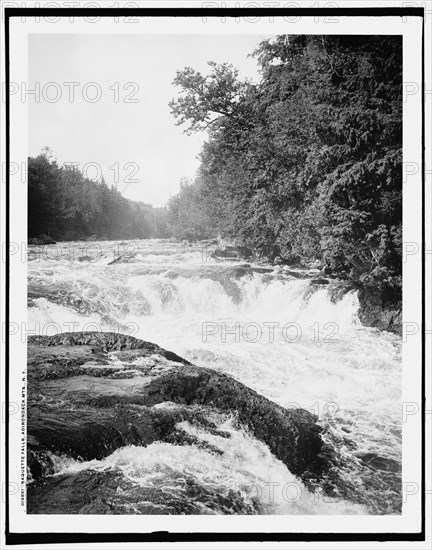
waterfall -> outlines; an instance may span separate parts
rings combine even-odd
[[[232,262],[217,262],[203,247],[165,241],[149,240],[129,243],[130,255],[127,261],[107,264],[120,254],[121,244],[109,242],[90,244],[64,243],[49,253],[40,254],[35,246],[29,249],[29,329],[47,335],[73,330],[119,331],[156,343],[199,365],[229,374],[266,397],[285,407],[303,407],[318,415],[326,442],[338,451],[344,465],[349,464],[350,476],[358,476],[358,482],[368,487],[372,513],[381,513],[386,506],[396,510],[400,487],[400,472],[391,465],[401,463],[401,383],[400,340],[398,336],[362,326],[358,318],[359,303],[356,292],[344,289],[342,283],[314,284],[313,274]],[[289,482],[294,477],[266,448],[243,431],[235,430],[225,418],[225,429],[235,431],[236,444],[204,432],[197,435],[222,451],[220,459],[197,447],[186,461],[182,448],[159,442],[145,448],[123,448],[91,467],[103,469],[114,464],[128,477],[144,484],[163,477],[168,493],[171,476],[192,480],[209,488],[231,479],[245,485],[253,483],[264,472],[268,472],[267,481]],[[245,506],[270,513],[325,513],[312,494],[300,504],[283,499],[270,504],[250,495],[244,495]],[[382,476],[376,472],[373,482],[367,480],[363,459],[365,455],[378,456],[388,461],[388,468]],[[366,513],[356,504],[342,502],[333,506],[334,513]],[[72,462],[60,468],[86,468],[90,465]],[[196,429],[185,424],[183,430]],[[210,464],[209,473],[203,466]],[[70,252],[74,245],[78,252]]]

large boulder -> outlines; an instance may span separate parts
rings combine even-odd
[[[359,319],[363,325],[377,328],[380,330],[393,332],[401,334],[402,330],[402,302],[395,299],[384,300],[382,294],[379,290],[361,288],[358,294],[360,307],[359,312]]]
[[[53,238],[48,235],[44,234],[41,234],[34,238],[31,238],[33,237],[28,238],[28,244],[31,245],[45,245],[56,244],[56,242]]]
[[[28,244],[31,245],[35,245],[40,246],[44,244],[43,241],[38,238],[28,238]]]
[[[322,277],[316,277],[311,280],[311,284],[318,285],[325,285],[329,284],[329,280]]]
[[[233,415],[238,425],[266,444],[272,453],[305,482],[314,474],[318,475],[324,464],[320,455],[323,445],[315,416],[303,409],[286,409],[272,402],[228,375],[194,365],[182,358],[151,343],[120,334],[90,332],[86,333],[64,333],[54,336],[31,336],[28,345],[28,468],[32,481],[28,493],[28,510],[32,513],[61,513],[68,509],[70,513],[114,513],[106,503],[100,489],[104,474],[80,473],[75,480],[86,494],[86,498],[75,505],[62,495],[59,506],[48,506],[60,490],[72,495],[71,490],[74,480],[66,475],[52,477],[56,467],[53,456],[66,456],[79,461],[99,460],[128,445],[145,446],[155,442],[189,445],[208,446],[213,453],[210,445],[178,429],[178,422],[187,421],[225,437],[216,424],[212,424],[211,414]],[[158,502],[150,497],[149,509],[157,508]],[[170,408],[160,405],[172,402]],[[108,482],[116,477],[112,474]]]
[[[40,234],[42,235],[38,235],[37,239],[38,239],[43,242],[41,243],[44,245],[56,244],[56,242],[51,236],[44,234]]]

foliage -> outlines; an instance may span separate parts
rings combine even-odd
[[[83,238],[95,235],[101,239],[124,239],[158,237],[168,237],[167,216],[167,209],[154,209],[151,205],[126,199],[115,187],[110,187],[104,182],[95,182],[84,177],[80,171],[70,166],[59,166],[55,160],[51,160],[46,152],[37,157],[28,159],[28,237],[47,234],[58,240],[70,240]]]
[[[183,240],[195,241],[204,239],[208,237],[208,227],[207,218],[202,207],[204,200],[202,193],[202,188],[198,183],[192,186],[192,182],[182,181],[180,187],[180,192],[169,201],[168,208],[169,213],[168,218],[168,224],[171,231],[178,239]]]
[[[238,80],[238,74],[231,66],[211,64],[211,75],[205,77],[189,68],[179,72],[174,82],[181,90],[180,100],[171,102],[171,110],[178,123],[188,123],[187,132],[202,130],[208,123],[209,138],[202,151],[200,172],[193,186],[171,200],[170,213],[174,211],[178,200],[183,202],[183,235],[188,234],[185,226],[198,224],[203,230],[200,234],[217,235],[237,240],[269,258],[279,255],[289,261],[309,261],[319,258],[336,273],[344,271],[355,284],[376,288],[394,299],[400,298],[401,259],[402,65],[402,39],[396,36],[284,36],[262,42],[255,53],[261,68],[261,83],[255,86]],[[189,212],[186,196],[192,197]]]
[[[225,63],[218,66],[214,61],[207,64],[212,68],[211,74],[205,77],[200,73],[189,67],[177,72],[174,84],[184,89],[185,93],[169,103],[172,112],[177,119],[177,124],[190,123],[187,133],[204,130],[215,120],[214,115],[223,115],[227,117],[235,117],[248,89],[248,84],[238,81],[238,71],[229,64]]]

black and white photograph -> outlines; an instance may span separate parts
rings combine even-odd
[[[422,8],[351,15],[349,10],[279,10],[227,10],[218,2],[184,4],[197,10],[182,12],[134,10],[83,9],[11,10],[7,27],[6,101],[8,138],[1,196],[6,199],[6,320],[7,398],[7,534],[18,543],[67,543],[67,533],[93,534],[104,533],[143,533],[136,541],[177,542],[176,533],[202,535],[194,541],[265,540],[321,540],[338,533],[384,541],[426,541],[424,528],[431,464],[425,460],[425,386],[431,374],[425,374],[425,252],[430,213],[425,186]]]

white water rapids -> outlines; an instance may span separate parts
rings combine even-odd
[[[199,365],[227,373],[271,400],[285,407],[301,407],[317,414],[324,429],[323,438],[340,456],[338,476],[350,488],[343,499],[324,499],[308,490],[264,445],[245,432],[233,429],[228,417],[219,421],[233,438],[227,439],[201,431],[186,422],[181,428],[222,451],[215,455],[199,447],[155,443],[146,447],[124,447],[103,460],[83,463],[62,457],[57,459],[59,472],[91,468],[99,469],[118,468],[130,480],[143,485],[156,483],[166,491],[181,492],[183,480],[191,478],[202,485],[234,484],[246,502],[258,499],[260,513],[301,514],[400,513],[401,413],[401,377],[400,338],[396,335],[361,326],[357,314],[359,305],[355,292],[339,292],[338,283],[319,285],[311,283],[312,274],[300,279],[282,268],[265,270],[211,258],[206,248],[161,240],[131,241],[127,246],[116,242],[68,243],[40,248],[30,247],[28,260],[29,290],[28,330],[49,335],[67,331],[119,331],[157,344]],[[295,480],[302,496],[298,498],[290,485]],[[127,261],[108,264],[126,252]],[[253,495],[245,486],[261,487]],[[272,498],[268,492],[272,482],[276,488]]]

